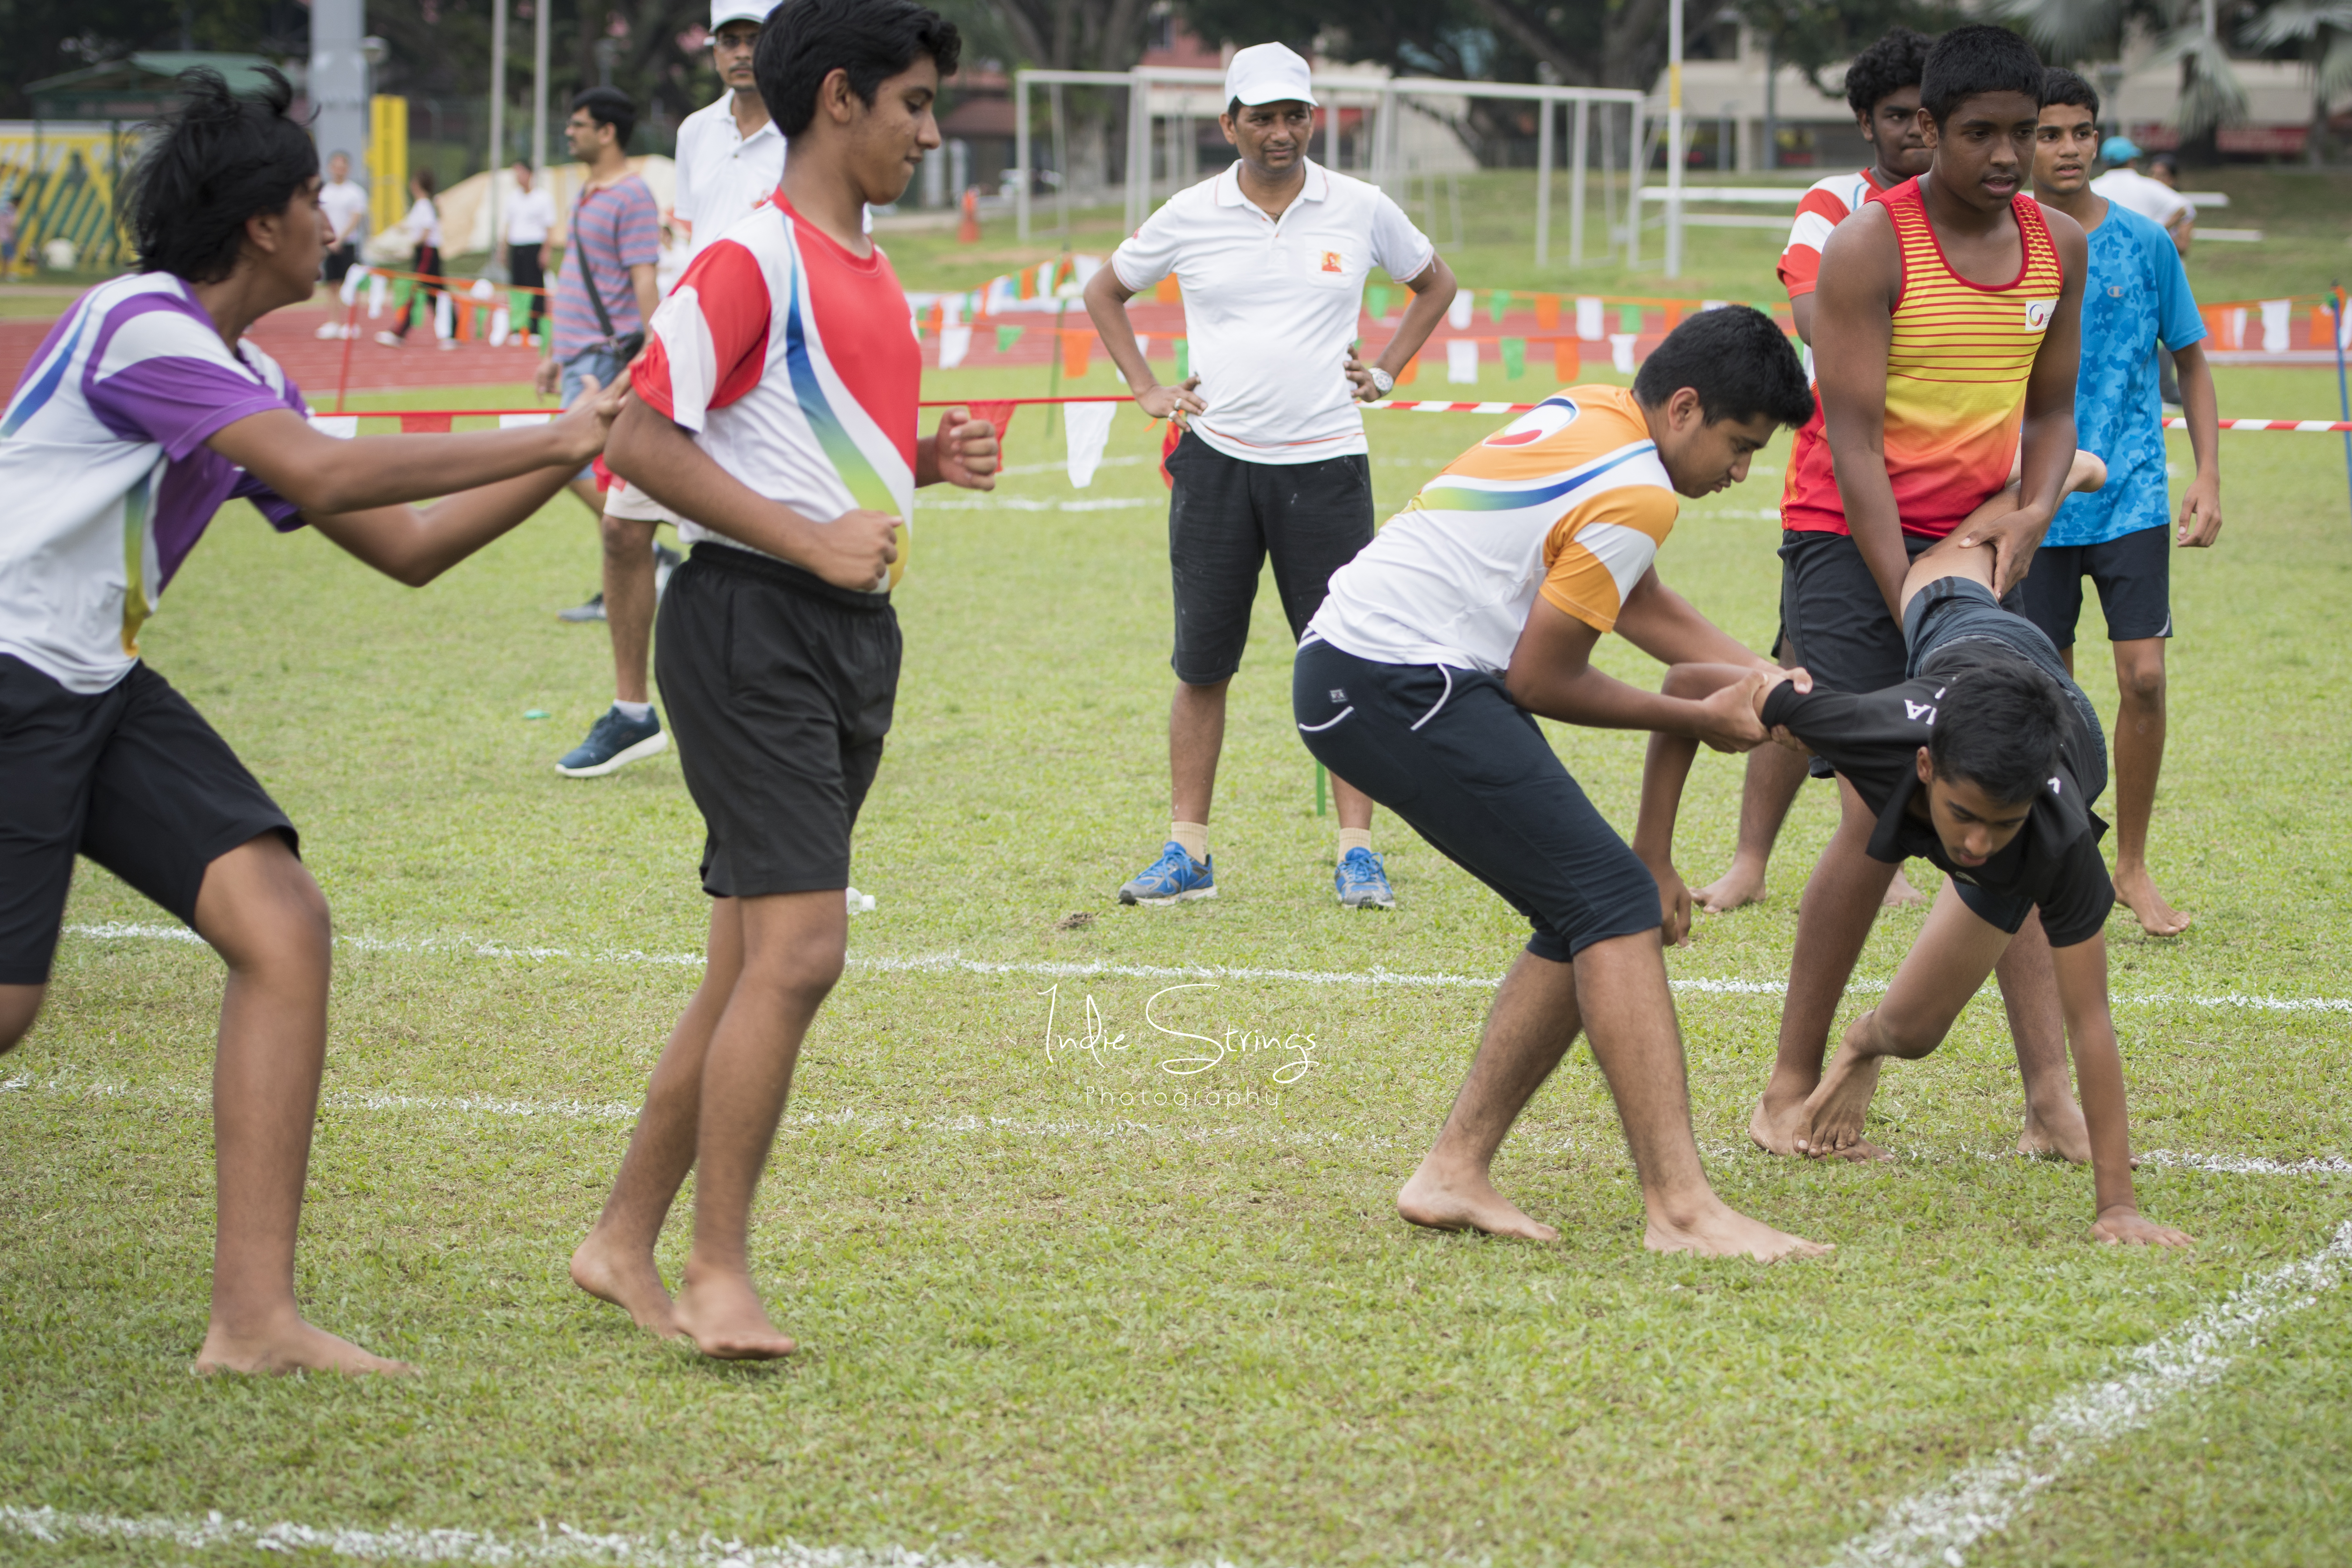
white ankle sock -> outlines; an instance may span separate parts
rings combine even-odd
[[[653,705],[649,702],[631,702],[616,699],[613,705],[614,709],[634,722],[642,723],[653,714]]]
[[[1371,836],[1370,828],[1353,829],[1342,827],[1339,831],[1337,854],[1339,858],[1344,859],[1351,849],[1361,848],[1369,852],[1371,848]]]
[[[1169,836],[1170,840],[1181,844],[1194,861],[1205,861],[1207,855],[1207,830],[1204,824],[1181,821],[1171,821]]]

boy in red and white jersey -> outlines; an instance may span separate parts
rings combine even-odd
[[[675,572],[659,610],[656,675],[680,742],[682,772],[708,827],[701,881],[713,900],[706,976],[657,1062],[629,1150],[599,1223],[571,1260],[573,1280],[663,1337],[683,1333],[717,1358],[772,1359],[796,1347],[770,1322],[747,1268],[749,1208],[783,1106],[798,1046],[845,963],[850,834],[891,724],[901,645],[888,591],[903,570],[913,489],[938,481],[992,489],[998,447],[992,426],[951,410],[929,441],[917,438],[921,363],[894,269],[863,230],[864,207],[897,201],[923,154],[941,145],[931,105],[961,52],[957,28],[911,0],[798,0],[764,22],[753,62],[761,95],[793,151],[775,195],[698,254],[653,319],[611,468],[679,516],[693,555]],[[674,1302],[662,1284],[653,1246],[688,1171],[698,1171],[693,1246]]]
[[[1911,28],[1897,26],[1855,58],[1845,74],[1845,89],[1860,132],[1877,154],[1872,165],[1855,173],[1832,175],[1815,183],[1801,199],[1778,268],[1804,350],[1808,378],[1812,374],[1813,308],[1822,247],[1836,226],[1871,197],[1927,173],[1932,160],[1919,110],[1924,61],[1933,40]],[[1781,825],[1809,772],[1808,758],[1785,747],[1761,747],[1748,753],[1735,863],[1718,880],[1693,893],[1698,907],[1720,914],[1764,897],[1767,865]],[[1898,871],[1887,895],[1888,902],[1913,903],[1918,897]],[[1786,624],[1773,644],[1774,656],[1792,665],[1802,661],[1787,645]]]

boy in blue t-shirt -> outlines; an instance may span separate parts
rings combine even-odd
[[[2201,341],[2206,336],[2177,248],[2161,226],[2090,191],[2089,175],[2098,144],[2099,95],[2075,72],[2053,68],[2045,80],[2033,172],[2036,199],[2075,218],[2090,240],[2076,396],[2077,443],[2108,465],[2104,488],[2067,497],[2048,531],[2022,586],[2025,615],[2057,644],[2073,672],[2074,635],[2086,574],[2097,588],[2116,659],[2121,703],[2116,726],[2116,892],[2150,935],[2177,936],[2191,921],[2164,900],[2146,864],[2147,836],[2166,738],[2164,642],[2170,637],[2168,508],[2157,346],[2174,354],[2196,469],[2179,512],[2178,543],[2186,548],[2210,547],[2220,530],[2217,402]]]

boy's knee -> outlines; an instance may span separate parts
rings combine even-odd
[[[2117,674],[2120,691],[2125,700],[2140,705],[2159,704],[2166,694],[2167,677],[2160,644],[2156,650],[2134,653],[2119,662]]]
[[[600,533],[606,555],[617,559],[643,556],[650,557],[655,524],[630,519],[617,518],[608,513],[600,514]]]
[[[46,994],[46,983],[26,984],[0,984],[0,1055],[11,1050],[30,1030],[38,1015]]]

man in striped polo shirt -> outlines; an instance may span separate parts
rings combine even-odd
[[[1993,589],[2015,610],[2017,587],[2064,493],[2105,478],[2096,458],[2077,465],[2074,405],[2086,243],[2078,224],[2024,195],[2038,131],[2043,68],[2029,45],[2005,28],[1969,24],[1944,35],[1923,65],[1922,112],[1937,133],[1927,174],[1871,198],[1832,235],[1822,253],[1814,348],[1821,412],[1801,431],[1790,461],[1784,500],[1784,651],[1824,689],[1861,694],[1904,679],[1906,647],[1896,607],[1911,559],[1943,540],[2019,475],[2010,510],[1967,531],[1997,553]],[[1774,1071],[1750,1124],[1753,1140],[1770,1152],[1792,1152],[1811,1132],[1807,1100],[1819,1083],[1830,1025],[1899,861],[1871,857],[1874,816],[1850,782],[1841,779],[1841,822],[1803,893]],[[2088,1159],[2088,1136],[2068,1085],[2063,1026],[2048,941],[2037,917],[2028,919],[1998,966],[2029,1105],[2020,1151]],[[1849,1157],[1877,1154],[1857,1142]]]
[[[542,397],[560,389],[566,399],[584,374],[606,385],[625,371],[630,355],[621,351],[640,334],[659,300],[656,274],[660,247],[660,208],[648,185],[628,168],[626,148],[636,118],[634,100],[615,88],[595,86],[575,94],[565,130],[570,148],[590,174],[570,213],[568,243],[555,276],[550,353],[539,365],[535,387]],[[559,770],[576,776],[595,776],[667,748],[667,742],[644,687],[642,649],[638,650],[635,698],[621,693],[580,745],[558,763]],[[592,470],[583,469],[569,488],[598,518],[609,557],[615,534]],[[607,618],[610,595],[601,594],[579,618]],[[650,605],[635,624],[650,625]],[[588,297],[593,286],[604,312]]]
[[[1853,59],[1844,75],[1845,92],[1861,134],[1876,153],[1873,164],[1855,173],[1831,175],[1815,183],[1801,199],[1778,268],[1810,366],[1814,300],[1822,248],[1837,226],[1875,192],[1891,189],[1927,172],[1930,157],[1918,110],[1922,66],[1933,40],[1911,28],[1897,26]],[[1748,753],[1735,861],[1721,879],[1692,895],[1700,908],[1717,914],[1759,900],[1766,895],[1766,870],[1778,833],[1810,769],[1807,757],[1786,747],[1761,747]],[[1918,898],[1898,870],[1886,896],[1889,903],[1912,903]],[[1793,665],[1781,638],[1773,652]]]

